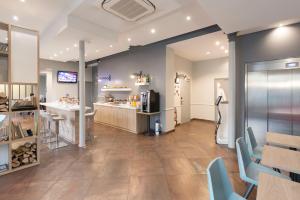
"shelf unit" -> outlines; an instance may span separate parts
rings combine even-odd
[[[106,92],[106,91],[109,92],[129,92],[133,90],[130,88],[102,88],[101,91]]]
[[[39,32],[25,28],[3,23],[0,22],[0,42],[2,46],[8,45],[6,52],[0,51],[0,58],[2,61],[0,67],[1,72],[0,77],[0,92],[2,96],[6,96],[8,100],[8,111],[0,112],[0,128],[6,129],[8,133],[8,141],[0,141],[0,165],[8,165],[8,170],[0,172],[0,176],[34,166],[38,165],[40,162],[39,119],[39,103],[38,99],[39,95]],[[13,106],[29,96],[32,92],[34,95],[31,100],[35,105],[32,109],[18,110],[14,111]],[[17,129],[21,135],[21,136],[17,138],[15,136]],[[16,162],[20,162],[20,166],[16,166]],[[13,169],[13,162],[15,167]]]
[[[143,83],[137,83],[136,81],[135,86],[149,86],[151,84],[149,82]]]

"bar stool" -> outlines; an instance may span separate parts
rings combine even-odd
[[[86,128],[88,135],[89,138],[92,143],[93,143],[94,139],[94,133],[93,129],[94,121],[94,117],[97,112],[97,110],[94,110],[94,111],[90,113],[86,113],[85,115],[86,123]]]
[[[59,135],[60,131],[58,130],[60,130],[59,126],[61,121],[66,120],[62,117],[56,116],[54,117],[52,117],[52,121],[55,123],[55,127],[56,141],[54,142],[49,143],[49,148],[52,149],[56,149],[61,148],[69,145],[63,141],[59,141]]]
[[[42,137],[46,136],[46,135],[49,130],[47,129],[48,125],[47,123],[48,121],[47,122],[48,117],[48,113],[45,111],[41,110],[40,112],[41,122],[41,135]]]
[[[51,123],[52,119],[51,114],[46,111],[40,111],[41,121],[41,140],[43,144],[51,142],[52,134],[51,127]]]
[[[55,114],[47,112],[45,113],[47,114],[44,114],[47,127],[47,129],[45,125],[46,133],[44,134],[43,143],[47,144],[48,143],[54,142],[56,140],[52,140],[52,139],[54,135],[54,133],[52,131],[52,127],[53,117],[57,117],[58,115],[59,114]]]

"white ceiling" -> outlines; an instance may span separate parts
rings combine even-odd
[[[121,19],[108,13],[101,8],[95,0],[87,0],[71,12],[67,17],[67,22],[61,25],[54,31],[55,37],[50,33],[53,31],[47,31],[41,36],[43,37],[41,49],[42,49],[41,56],[45,58],[53,57],[55,53],[58,55],[55,59],[64,61],[78,59],[78,52],[77,48],[71,48],[79,39],[85,39],[89,41],[86,47],[87,53],[87,60],[91,60],[117,53],[129,49],[129,45],[144,45],[201,28],[209,26],[214,24],[207,16],[198,4],[190,0],[185,1],[181,0],[151,0],[157,7],[156,13],[137,22],[128,22]],[[63,52],[62,56],[58,52],[64,51],[67,47],[71,49],[69,52]],[[188,14],[193,18],[190,22],[185,19]],[[152,28],[156,28],[156,34],[151,34],[150,31]],[[128,38],[131,38],[131,42],[128,42]]]
[[[220,31],[221,32],[217,32],[206,35],[175,43],[169,45],[167,46],[171,48],[174,50],[175,54],[185,58],[192,61],[196,61],[212,59],[224,57],[227,57],[228,55],[229,54],[224,51],[229,49],[228,48],[228,40],[226,35]],[[215,43],[219,42],[219,44],[218,45]]]
[[[199,3],[203,8],[209,15],[222,29],[226,33],[231,33],[240,31],[257,30],[262,30],[264,29],[278,26],[280,24],[286,25],[292,23],[299,22],[300,18],[299,10],[300,6],[300,0],[198,0]]]
[[[41,37],[41,57],[47,59],[52,59],[61,61],[78,60],[78,47],[73,47],[73,45],[82,39],[88,41],[86,47],[87,57],[87,61],[102,57],[123,51],[128,49],[130,45],[144,45],[174,36],[212,25],[217,24],[227,33],[252,30],[256,28],[265,27],[278,23],[288,23],[297,21],[298,11],[300,4],[299,0],[230,0],[223,1],[215,0],[151,0],[157,7],[156,13],[137,22],[127,22],[104,11],[99,5],[102,1],[100,0],[26,0],[25,4],[17,0],[0,0],[0,21],[7,23],[15,24],[40,31]],[[150,31],[151,28],[156,28],[156,33],[151,35]],[[12,19],[15,14],[19,17],[19,22]],[[191,16],[191,20],[187,21],[185,16]],[[130,36],[131,42],[126,41]]]

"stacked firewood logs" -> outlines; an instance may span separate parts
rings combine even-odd
[[[12,168],[16,168],[25,165],[32,164],[37,162],[37,144],[35,143],[29,143],[29,142],[22,145],[20,146],[16,149],[12,151]]]
[[[0,112],[8,112],[8,99],[6,95],[4,93],[0,92]]]

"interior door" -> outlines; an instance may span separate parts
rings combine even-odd
[[[181,122],[184,123],[189,122],[190,120],[190,86],[190,80],[180,79],[180,94],[181,100],[180,98],[181,104]]]

